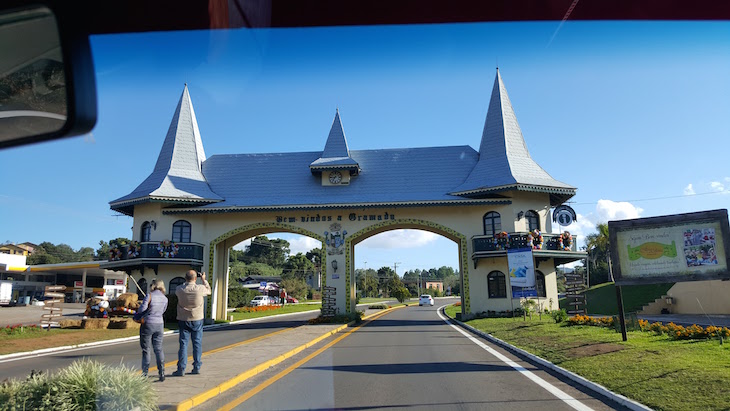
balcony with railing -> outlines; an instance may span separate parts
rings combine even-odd
[[[578,250],[576,245],[577,237],[569,234],[552,234],[542,233],[538,235],[528,232],[515,232],[509,233],[503,232],[489,237],[485,235],[472,237],[473,252],[472,257],[475,265],[480,258],[494,258],[503,257],[507,254],[507,250],[516,249],[532,249],[535,258],[546,259],[551,258],[555,259],[557,265],[586,258],[586,253]]]
[[[203,262],[204,245],[197,243],[176,243],[168,241],[161,242],[133,242],[130,244],[112,248],[109,253],[109,258],[107,262],[101,265],[107,268],[115,268],[119,269],[130,268],[135,268],[139,266],[146,266],[172,264],[178,264],[196,266],[201,266]]]

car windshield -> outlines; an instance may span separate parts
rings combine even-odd
[[[604,325],[618,315],[607,222],[707,210],[726,210],[730,196],[730,21],[549,21],[266,29],[228,29],[92,35],[90,39],[97,87],[98,123],[89,135],[0,151],[5,177],[0,189],[3,240],[14,247],[25,242],[70,248],[69,261],[35,256],[28,265],[100,260],[118,273],[122,288],[142,301],[154,279],[161,278],[171,304],[187,270],[208,271],[212,292],[204,304],[206,323],[246,320],[273,310],[294,310],[311,303],[307,316],[295,313],[272,326],[259,319],[236,324],[237,341],[224,341],[222,328],[204,329],[202,372],[206,378],[220,368],[254,369],[252,353],[214,362],[205,352],[260,337],[248,334],[251,328],[281,334],[245,346],[269,350],[313,324],[351,336],[283,378],[302,378],[286,388],[275,385],[244,400],[251,409],[365,409],[463,407],[471,409],[498,408],[512,403],[569,406],[574,397],[600,410],[619,406],[598,396],[588,400],[568,382],[554,382],[574,396],[553,395],[520,376],[499,379],[524,359],[503,348],[474,353],[453,344],[443,357],[429,357],[457,337],[472,345],[445,317],[450,306],[455,321],[490,316],[490,333],[506,340],[533,326],[513,327],[516,321],[559,327],[550,313],[588,302],[587,312]],[[657,300],[656,316],[693,305],[688,312],[701,316],[699,291],[681,299],[669,291],[673,283],[624,295],[631,313]],[[533,353],[562,352],[550,360],[562,366],[597,354],[574,340],[556,349],[547,333],[513,337],[540,345]],[[680,256],[706,268],[723,242],[700,228],[696,245],[677,241]],[[702,388],[678,367],[600,384],[642,402],[653,390],[642,385],[641,394],[628,388],[632,383],[679,373],[678,379]],[[598,301],[564,297],[573,272],[582,287],[606,285]],[[642,257],[641,264],[654,264],[670,257],[672,241],[654,237],[652,259]],[[115,277],[101,273],[103,280],[75,288],[114,295]],[[595,349],[606,356],[619,355],[629,349],[615,335]],[[581,364],[570,370],[597,381],[606,367]],[[86,307],[86,294],[79,293],[78,321],[93,308],[105,319],[99,300]],[[167,349],[168,375],[177,369],[178,335]],[[71,360],[42,357],[36,369],[59,369]],[[575,211],[564,226],[552,216],[558,204]],[[702,306],[709,315],[730,315],[727,302]],[[139,342],[123,361],[138,371],[141,357]],[[75,282],[65,267],[52,267],[67,284],[71,300]],[[295,357],[262,375],[273,378],[301,357]],[[24,282],[44,284],[43,274],[27,269]],[[638,361],[611,362],[617,377]],[[209,404],[212,410],[237,400],[231,393]],[[173,331],[185,326],[175,311],[166,321]],[[237,393],[248,392],[266,380],[258,375]],[[4,281],[20,278],[0,260]],[[530,265],[514,264],[518,250],[529,255]],[[111,348],[100,361],[119,366]],[[555,381],[553,374],[525,365],[546,380]],[[672,409],[672,403],[643,401],[659,409]],[[706,358],[729,358],[714,346]],[[228,263],[240,284],[226,281]],[[323,347],[324,343],[304,350],[301,358]],[[483,387],[502,386],[487,398]],[[135,258],[146,259],[132,268],[123,265]],[[465,397],[438,397],[449,390]],[[631,314],[638,334],[641,318]],[[364,315],[371,324],[356,328]],[[137,328],[124,336],[140,337]]]

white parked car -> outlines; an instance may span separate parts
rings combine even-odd
[[[427,294],[425,294],[420,296],[419,301],[419,306],[428,305],[433,306],[434,304],[434,300],[432,296]]]
[[[255,299],[251,300],[250,305],[253,307],[262,306],[266,306],[270,305],[270,298],[267,296],[260,295],[255,297],[253,298]]]

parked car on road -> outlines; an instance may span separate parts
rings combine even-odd
[[[270,297],[261,295],[259,296],[254,297],[254,299],[250,301],[250,305],[253,307],[262,306],[266,306],[271,305],[271,302]]]
[[[428,305],[432,306],[434,305],[434,301],[432,296],[427,294],[425,294],[420,296],[419,301],[419,306]]]
[[[286,301],[286,302],[290,304],[293,303],[298,303],[299,301],[295,298],[291,296],[287,296]]]

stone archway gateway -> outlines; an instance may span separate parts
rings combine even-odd
[[[111,209],[133,217],[133,244],[113,253],[104,267],[124,270],[138,276],[154,276],[168,282],[191,267],[209,270],[213,294],[207,301],[207,320],[222,319],[226,311],[229,248],[246,238],[277,231],[304,235],[323,242],[322,283],[336,289],[335,306],[341,314],[354,310],[354,245],[369,237],[393,229],[418,229],[434,232],[456,242],[459,252],[463,314],[508,311],[519,305],[519,298],[537,296],[536,288],[528,280],[533,269],[539,269],[544,278],[544,295],[557,306],[556,265],[585,258],[585,253],[576,251],[576,240],[568,235],[552,234],[551,210],[574,196],[577,189],[554,179],[530,157],[500,74],[497,70],[479,150],[466,146],[363,150],[350,151],[338,111],[322,151],[290,153],[216,155],[206,158],[189,92],[185,86],[152,173],[129,194],[110,202]],[[527,250],[518,254],[525,267],[514,266],[518,249]],[[493,272],[503,273],[496,282],[488,276]]]

